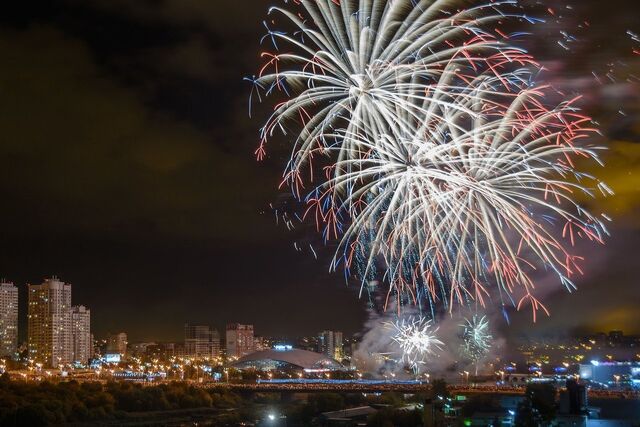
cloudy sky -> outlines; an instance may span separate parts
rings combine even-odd
[[[91,308],[96,335],[124,329],[133,339],[180,339],[184,321],[207,322],[221,327],[228,321],[255,323],[259,335],[309,334],[328,327],[357,332],[366,320],[365,302],[358,299],[357,287],[346,285],[340,275],[328,275],[328,254],[321,252],[318,260],[293,248],[294,236],[276,225],[268,205],[281,197],[277,189],[284,148],[258,164],[253,155],[260,123],[247,118],[248,87],[242,78],[255,73],[259,64],[259,40],[265,31],[262,22],[271,1],[226,2],[215,0],[70,0],[43,2],[38,7],[22,2],[0,16],[0,161],[1,227],[0,274],[23,288],[53,274],[74,285],[74,303]],[[638,273],[640,234],[640,99],[637,88],[625,82],[640,70],[628,29],[640,33],[637,2],[632,0],[601,2],[580,0],[581,7],[557,12],[568,14],[573,24],[589,20],[588,28],[568,54],[548,37],[545,45],[532,46],[547,55],[551,76],[557,83],[582,90],[591,114],[602,123],[608,168],[596,172],[611,184],[618,196],[597,204],[613,216],[612,237],[605,248],[589,248],[588,272],[575,295],[549,290],[551,319],[541,321],[534,331],[619,328],[640,333]],[[612,67],[619,83],[598,86],[590,71],[603,75]],[[517,331],[532,329],[528,316],[512,315]],[[563,66],[554,67],[563,56]]]

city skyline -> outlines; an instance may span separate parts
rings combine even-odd
[[[314,332],[302,334],[287,332],[276,334],[263,333],[256,334],[253,324],[230,323],[226,321],[222,321],[222,327],[211,322],[191,322],[187,321],[182,323],[182,334],[163,339],[140,337],[130,341],[126,332],[118,332],[108,331],[99,333],[97,338],[106,337],[108,351],[124,353],[120,349],[132,343],[171,343],[184,341],[185,347],[189,346],[188,341],[192,342],[192,350],[185,349],[186,353],[192,352],[196,355],[209,352],[214,356],[220,352],[223,345],[227,346],[226,341],[230,331],[245,330],[250,334],[251,341],[240,345],[249,348],[256,348],[258,338],[266,338],[279,340],[284,342],[314,335],[318,340],[318,352],[328,355],[337,354],[335,348],[342,348],[343,331],[324,329]],[[10,331],[4,335],[8,346],[16,348],[22,343],[28,343],[28,328],[29,310],[24,311],[17,308],[16,301],[20,301],[16,292],[18,288],[14,283],[5,280],[0,285],[0,312],[3,316],[0,320],[1,331]],[[26,284],[27,288],[31,288],[33,293],[44,287],[55,286],[62,286],[64,307],[68,311],[69,317],[66,321],[69,330],[82,334],[81,339],[84,343],[89,339],[83,335],[88,334],[94,339],[94,330],[91,321],[91,310],[83,305],[70,305],[71,297],[71,284],[62,280],[56,276],[45,278],[41,285]],[[555,339],[578,338],[586,336],[600,336],[604,334],[623,334],[628,337],[640,336],[640,334],[623,328],[606,328],[602,330],[565,332],[542,335],[521,333],[516,341],[532,339]],[[25,325],[16,333],[15,327],[23,317]],[[357,331],[346,336],[359,336],[363,331]],[[83,350],[79,351],[87,354],[86,360],[91,352]],[[16,334],[16,341],[11,341],[12,334]],[[75,340],[71,347],[75,349],[78,344]],[[117,330],[127,330],[125,324]],[[239,353],[247,354],[247,350],[240,350]],[[221,332],[226,330],[227,334],[223,336]],[[233,334],[230,339],[237,341]],[[26,339],[21,339],[23,334]]]
[[[14,357],[21,344],[26,344],[31,357],[39,359],[40,348],[46,347],[46,358],[56,359],[55,351],[69,353],[57,359],[64,359],[64,363],[78,362],[85,364],[93,355],[93,348],[95,343],[94,330],[91,321],[91,310],[83,305],[72,305],[72,284],[55,276],[44,279],[41,284],[26,284],[28,297],[26,303],[27,311],[19,310],[18,286],[11,282],[5,280],[0,283],[0,348],[6,356]],[[184,345],[186,354],[197,356],[219,357],[224,344],[226,354],[231,352],[234,357],[240,357],[249,353],[262,345],[258,340],[265,337],[256,335],[252,324],[226,323],[226,335],[222,339],[218,328],[209,324],[186,322],[184,326]],[[343,335],[340,331],[321,330],[317,335],[319,352],[338,358],[342,347]],[[106,339],[106,352],[124,355],[129,341],[127,332],[108,332],[102,334]],[[52,335],[41,331],[50,326],[54,332],[53,343],[44,343],[42,335]],[[285,340],[300,337],[287,333],[279,337]],[[154,342],[148,339],[137,339],[135,343]],[[25,325],[18,330],[19,320],[24,320]],[[63,334],[58,343],[55,336],[58,332]],[[171,343],[176,339],[157,341]],[[26,337],[21,341],[20,333]]]
[[[543,337],[547,336],[568,337],[575,337],[612,331],[620,330],[629,335],[640,335],[640,328],[629,328],[625,322],[619,322],[614,318],[611,322],[602,323],[601,327],[584,327],[556,330],[543,329],[539,331],[519,331],[509,334],[499,328],[497,332],[510,340],[516,341],[522,337]],[[214,331],[224,331],[230,320],[212,315],[208,318],[204,316],[198,316],[199,321],[193,321],[188,317],[181,323],[172,323],[168,329],[158,328],[150,330],[148,334],[138,334],[134,333],[132,342],[173,342],[180,341],[184,334],[184,324],[211,326]],[[312,336],[318,332],[328,331],[327,324],[334,330],[341,330],[346,331],[348,335],[358,335],[367,332],[360,327],[349,327],[332,321],[316,327],[292,328],[285,322],[262,331],[258,336],[279,337],[295,337]],[[13,282],[5,280],[2,284],[13,286],[18,293],[17,324],[17,345],[27,342],[28,301],[27,300],[29,283],[25,283],[23,287]],[[92,335],[95,330],[97,336],[108,336],[116,331],[135,329],[123,322],[108,327],[103,324],[92,323]],[[43,278],[45,282],[50,279],[59,280],[57,275]],[[542,319],[543,324],[552,321],[552,317]],[[84,304],[71,306],[73,309],[84,308]],[[239,315],[231,315],[231,319],[238,320]],[[19,291],[24,288],[24,295]]]
[[[137,341],[151,341],[155,340],[171,342],[182,336],[183,330],[179,324],[169,324],[169,333],[164,328],[158,328],[149,330],[148,334],[134,334]],[[27,317],[21,314],[27,312],[27,299],[29,282],[22,284],[14,284],[19,294],[18,303],[19,310],[18,323],[18,335],[20,341],[26,341],[27,335]],[[292,334],[294,336],[303,336],[315,333],[314,331],[326,329],[327,325],[326,323],[317,322],[317,327],[304,325],[304,328],[291,328],[284,322],[266,330],[273,333],[266,334],[272,336],[283,336]],[[201,316],[187,316],[184,322],[194,324],[208,324],[215,325],[216,329],[223,330],[229,319],[213,315],[209,317]],[[110,321],[111,325],[107,326],[96,322],[94,327],[98,334],[106,336],[106,335],[115,331],[130,328],[131,325],[128,325],[123,322],[118,323],[112,321],[112,316],[106,316]],[[329,322],[329,325],[334,328],[342,329],[356,333],[361,329],[356,325],[348,326],[344,327],[337,322],[333,321]],[[231,314],[229,318],[238,320],[239,316]],[[56,279],[60,276],[54,275],[49,276]],[[77,293],[79,287],[75,285],[74,289]],[[48,276],[44,276],[42,280],[47,280]],[[214,306],[214,311],[218,311],[218,308]],[[253,317],[246,316],[247,320]],[[200,319],[196,321],[191,319]],[[246,321],[243,323],[252,323]],[[109,307],[105,310],[109,311]],[[74,283],[70,281],[67,283]]]

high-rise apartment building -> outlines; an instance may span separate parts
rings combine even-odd
[[[90,352],[90,358],[94,358],[96,355],[96,341],[93,333],[91,333],[90,336],[91,347]]]
[[[127,347],[127,351],[131,356],[136,357],[141,357],[146,355],[148,348],[158,345],[156,342],[138,342],[136,343],[129,343]]]
[[[169,343],[158,343],[151,345],[147,347],[144,355],[152,359],[157,359],[162,361],[166,361],[175,356],[184,356],[184,349],[181,354],[176,353],[176,349],[185,348],[182,344],[167,342]]]
[[[72,362],[73,350],[73,340],[71,314],[71,285],[63,282],[54,277],[46,280],[40,285],[28,285],[28,349],[30,357],[48,367],[54,367]]]
[[[271,348],[269,340],[268,340],[264,337],[254,336],[254,351],[260,351],[267,350]]]
[[[18,311],[18,289],[13,283],[2,281],[0,284],[0,357],[15,356],[17,351]]]
[[[92,336],[90,330],[90,311],[86,307],[81,305],[82,306],[73,306],[71,312],[72,331],[73,341],[73,350],[72,361],[78,363],[85,365],[87,364],[92,355]]]
[[[226,350],[228,358],[239,358],[254,351],[254,330],[253,325],[246,325],[235,323],[226,325]]]
[[[327,330],[321,332],[318,336],[318,352],[323,354],[328,357],[333,358],[337,360],[342,360],[344,356],[343,351],[343,336],[342,332],[338,331],[331,331]]]
[[[126,355],[128,342],[127,339],[127,334],[123,332],[113,334],[109,334],[107,338],[106,353],[109,354],[118,354],[123,357]]]
[[[333,337],[333,333],[330,331],[323,331],[318,334],[317,343],[317,352],[325,355],[329,357],[333,357],[332,353],[334,349]]]
[[[344,358],[343,335],[344,334],[340,331],[334,331],[334,354],[333,358],[341,362]]]
[[[185,340],[184,344],[185,350],[185,354],[190,357],[203,358],[212,358],[220,356],[220,337],[218,331],[213,329],[208,325],[201,325],[185,324]]]
[[[221,337],[219,332],[217,329],[213,329],[212,332],[212,354],[214,358],[221,357],[222,353],[221,342]]]

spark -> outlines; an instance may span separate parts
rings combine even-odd
[[[463,340],[462,351],[463,355],[473,361],[477,362],[487,355],[491,347],[493,338],[490,332],[488,319],[484,316],[475,315],[469,319],[465,319],[465,323],[461,325],[463,331],[462,336]]]
[[[394,334],[392,337],[393,341],[399,345],[400,351],[400,361],[410,367],[416,374],[422,366],[427,364],[428,360],[436,357],[438,352],[442,350],[444,343],[438,339],[437,334],[438,328],[433,326],[432,321],[420,316],[402,319],[387,325],[394,330]]]
[[[398,313],[406,303],[434,311],[475,303],[484,306],[490,302],[531,307],[534,322],[538,311],[549,312],[535,293],[535,276],[540,269],[554,273],[561,285],[573,291],[575,277],[581,274],[582,257],[573,252],[578,238],[603,244],[607,231],[600,219],[576,202],[578,193],[594,198],[597,191],[609,196],[608,188],[596,178],[577,169],[578,160],[591,160],[600,164],[597,147],[586,141],[598,131],[577,106],[577,97],[550,106],[547,95],[553,89],[535,81],[542,69],[531,55],[511,42],[506,32],[496,28],[511,18],[526,18],[531,25],[541,21],[517,13],[515,0],[498,1],[461,9],[439,10],[449,2],[428,0],[341,0],[300,0],[297,12],[274,6],[270,12],[297,28],[294,33],[269,29],[264,41],[271,40],[277,50],[261,54],[265,62],[256,78],[249,79],[263,98],[278,92],[282,96],[261,131],[261,141],[255,156],[264,159],[267,143],[278,129],[285,134],[298,122],[290,157],[283,174],[283,182],[306,207],[305,218],[313,218],[325,239],[338,241],[331,269],[343,268],[347,278],[353,276],[361,281],[361,290],[369,290],[367,284],[376,281],[387,284],[385,310],[391,300],[396,301]]]

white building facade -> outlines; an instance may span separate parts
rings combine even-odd
[[[18,339],[18,289],[12,282],[0,282],[0,357],[15,357],[17,351]]]
[[[254,350],[254,330],[253,325],[245,325],[237,323],[227,324],[226,331],[226,350],[228,358],[239,358],[253,352]]]
[[[71,301],[72,286],[53,277],[45,280],[41,285],[28,285],[28,345],[29,357],[49,368],[71,363],[73,359],[73,337]]]
[[[87,365],[92,353],[92,336],[90,330],[90,310],[81,305],[79,306],[72,306],[71,315],[73,342],[73,347],[72,362]]]

